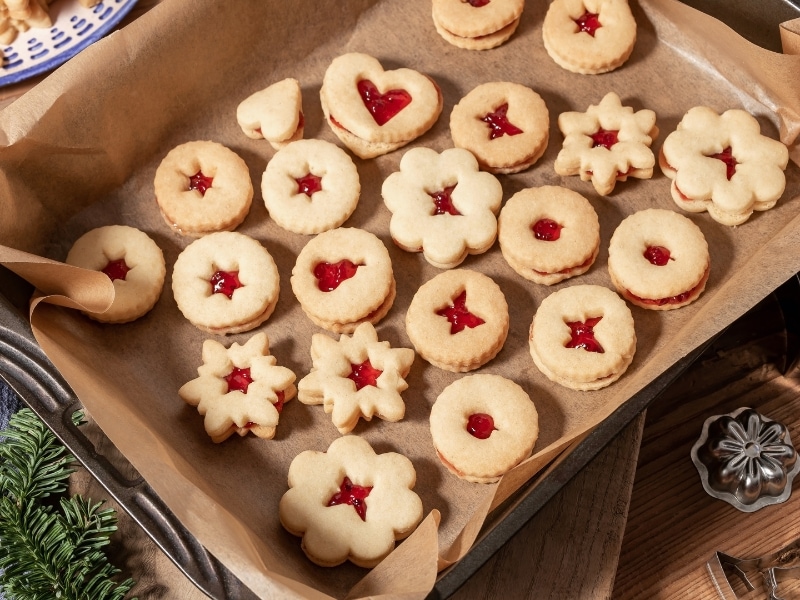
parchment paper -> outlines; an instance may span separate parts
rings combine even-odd
[[[800,158],[795,140],[800,128],[800,58],[775,54],[751,45],[721,23],[673,0],[642,0],[633,6],[639,33],[633,56],[621,69],[602,76],[582,76],[562,70],[545,53],[540,34],[545,2],[528,2],[518,30],[507,44],[487,52],[473,52],[452,47],[435,33],[427,0],[277,3],[166,0],[143,17],[80,54],[0,114],[0,232],[1,262],[36,284],[42,295],[32,305],[32,325],[38,341],[102,429],[199,540],[261,597],[423,597],[432,588],[438,570],[466,554],[488,512],[567,447],[681,357],[732,322],[800,268],[800,171],[790,163],[786,192],[776,207],[735,228],[720,226],[705,214],[689,215],[709,240],[712,264],[707,290],[695,304],[664,313],[633,308],[638,343],[635,360],[623,378],[603,391],[579,393],[552,384],[535,368],[528,352],[528,327],[541,300],[553,291],[582,282],[612,287],[606,269],[608,240],[619,222],[630,213],[652,206],[678,210],[670,198],[668,179],[657,170],[652,180],[619,183],[611,197],[598,198],[590,184],[555,175],[552,165],[563,139],[555,123],[559,112],[584,109],[614,90],[628,106],[655,110],[660,131],[654,151],[690,107],[703,104],[720,111],[742,107],[760,118],[763,132],[790,145],[793,160]],[[177,143],[210,138],[231,147],[247,161],[256,191],[253,207],[239,231],[259,239],[274,256],[281,272],[281,294],[275,313],[263,326],[279,364],[293,369],[300,380],[310,369],[310,336],[322,330],[310,324],[290,290],[289,278],[296,256],[310,238],[281,230],[268,216],[260,195],[260,177],[274,152],[266,142],[247,139],[235,123],[235,106],[250,94],[288,76],[301,80],[306,136],[338,142],[322,119],[318,93],[324,71],[334,57],[353,50],[377,56],[385,68],[411,67],[434,78],[444,93],[444,111],[433,129],[413,143],[441,150],[452,146],[447,123],[452,106],[476,85],[489,81],[512,81],[528,85],[543,96],[550,112],[550,142],[543,159],[524,173],[501,177],[505,199],[526,186],[563,185],[586,195],[601,217],[601,252],[588,274],[550,288],[524,281],[504,261],[497,247],[461,265],[487,273],[502,287],[510,307],[511,330],[502,352],[479,372],[502,374],[523,386],[539,409],[541,433],[532,458],[495,485],[469,484],[449,474],[435,457],[427,422],[429,408],[444,387],[459,377],[416,359],[408,379],[406,419],[398,423],[361,422],[353,432],[366,438],[378,452],[399,451],[414,461],[426,517],[420,528],[371,573],[348,564],[330,570],[314,566],[303,556],[298,539],[282,530],[276,514],[291,459],[304,449],[325,450],[338,433],[321,407],[287,403],[274,441],[250,437],[212,444],[203,429],[201,417],[177,397],[178,387],[195,376],[205,335],[182,318],[172,298],[170,272],[178,253],[191,241],[172,232],[160,215],[153,196],[153,177],[160,160]],[[104,275],[58,265],[74,240],[89,228],[112,223],[132,224],[149,233],[163,249],[168,267],[167,284],[155,309],[139,321],[122,326],[100,325],[63,306],[107,307],[112,287]],[[389,213],[380,199],[380,183],[397,168],[406,148],[373,160],[356,160],[363,186],[359,206],[345,225],[374,231],[390,251],[399,293],[392,309],[376,329],[394,346],[412,347],[403,328],[404,313],[416,289],[439,272],[420,256],[395,248],[388,234]],[[243,343],[251,333],[218,339]]]

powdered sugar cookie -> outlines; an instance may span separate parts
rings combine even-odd
[[[412,252],[422,252],[429,263],[439,268],[453,268],[462,262],[468,254],[479,254],[487,251],[493,244],[497,233],[497,215],[502,199],[502,185],[492,174],[479,171],[478,162],[469,151],[458,148],[447,149],[440,154],[430,148],[418,147],[405,153],[400,163],[400,171],[390,174],[383,183],[382,192],[384,203],[391,212],[390,231],[393,240],[402,249]]]
[[[418,354],[435,366],[453,372],[465,372],[476,369],[494,358],[501,349],[507,337],[509,325],[508,306],[501,289],[491,278],[479,272],[463,269],[454,269],[439,274],[421,286],[415,294],[406,314],[406,331]]]
[[[524,0],[432,0],[432,18],[437,31],[446,41],[460,48],[475,50],[484,50],[493,48],[508,40],[517,29],[524,6]]]
[[[139,318],[151,310],[160,296],[166,275],[165,261],[161,249],[147,234],[133,227],[118,225],[111,225],[97,228],[89,231],[76,240],[68,253],[65,262],[71,265],[104,272],[114,284],[115,296],[110,308],[102,313],[85,312],[91,319],[107,323],[125,323]]]
[[[408,68],[385,71],[377,59],[363,53],[348,53],[334,59],[324,75],[320,96],[323,112],[332,130],[347,147],[362,159],[372,158],[395,150],[411,142],[432,127],[442,110],[443,99],[439,87],[430,77]]]
[[[236,111],[237,121],[243,132],[251,139],[266,139],[274,149],[278,150],[293,141],[302,139],[304,131],[304,119],[302,109],[302,93],[299,81],[292,78],[287,78],[252,94],[239,104]]]
[[[210,234],[191,243],[180,253],[174,265],[172,281],[173,295],[181,313],[199,329],[216,334],[240,333],[253,329],[267,320],[274,310],[279,294],[279,276],[276,264],[267,250],[256,240],[246,235],[234,232],[220,232]]]
[[[180,397],[189,404],[197,407],[199,414],[204,416],[204,428],[215,443],[220,443],[234,433],[244,436],[250,431],[260,438],[273,439],[284,403],[292,399],[296,393],[294,372],[285,367],[277,366],[277,359],[270,354],[268,337],[262,331],[251,337],[243,346],[235,342],[228,349],[214,340],[205,340],[202,349],[202,364],[197,368],[198,377],[184,384],[178,391]]]
[[[700,106],[691,109],[684,115],[676,130],[668,135],[662,146],[659,158],[661,169],[672,180],[671,189],[672,197],[678,206],[689,212],[708,212],[715,221],[730,226],[739,225],[747,221],[754,211],[766,211],[774,206],[785,190],[785,172],[788,162],[788,149],[784,144],[761,134],[759,122],[744,110],[730,109],[720,115],[711,108]]]
[[[312,405],[323,404],[326,413],[331,414],[333,424],[343,434],[350,433],[362,417],[368,421],[374,416],[387,421],[394,422],[401,420],[405,413],[405,406],[401,394],[408,386],[405,380],[415,356],[414,350],[405,348],[391,348],[389,342],[380,340],[372,323],[364,322],[357,327],[352,336],[342,335],[337,342],[324,334],[314,334],[312,338],[311,353],[313,364],[311,372],[299,382],[298,398],[302,403]]]
[[[210,141],[192,141],[178,146],[170,151],[157,168],[154,182],[156,199],[165,220],[174,230],[183,235],[198,236],[217,231],[229,231],[235,229],[248,214],[253,196],[253,188],[247,164],[236,153],[221,144]]]
[[[558,119],[559,128],[564,136],[563,146],[554,163],[556,173],[563,176],[580,175],[581,181],[591,181],[598,194],[605,196],[612,192],[617,181],[626,181],[628,177],[647,179],[652,177],[655,158],[650,146],[658,132],[655,112],[645,109],[634,112],[631,107],[622,106],[619,96],[613,92],[609,92],[598,105],[591,105],[585,113],[573,112],[562,113]]]
[[[374,567],[394,549],[395,541],[409,536],[421,521],[423,510],[422,501],[413,490],[416,480],[416,473],[411,461],[401,454],[390,452],[377,455],[367,441],[349,434],[333,441],[326,452],[307,450],[295,457],[289,468],[288,481],[289,488],[279,503],[279,515],[282,526],[292,534],[302,538],[302,549],[311,561],[321,566],[335,566],[349,560],[360,567]]]
[[[533,90],[520,84],[505,82],[491,82],[477,86],[455,105],[450,115],[450,130],[454,145],[468,150],[475,155],[482,169],[494,173],[513,173],[521,171],[533,165],[544,153],[549,139],[549,114],[543,99]]]
[[[261,182],[262,195],[269,214],[281,228],[300,234],[314,234],[338,227],[348,219],[358,204],[361,187],[357,168],[347,153],[336,145],[322,140],[311,139],[292,142],[276,153],[268,163]]]
[[[616,381],[627,369],[633,359],[636,346],[636,338],[632,314],[624,301],[610,289],[595,285],[576,285],[559,290],[543,300],[534,316],[529,333],[529,349],[534,362],[541,372],[551,380],[568,388],[584,391],[601,389]]]
[[[554,186],[537,187],[520,190],[505,203],[498,220],[498,237],[502,255],[511,267],[524,278],[545,285],[551,285],[586,272],[593,264],[599,251],[600,241],[600,228],[597,214],[587,199],[570,189]]]
[[[465,480],[478,483],[492,483],[531,454],[539,433],[538,413],[528,394],[518,384],[501,376],[488,374],[467,375],[448,385],[438,397],[432,407],[430,417],[430,428],[434,446],[441,461],[452,473]]]
[[[702,232],[691,220],[673,211],[658,209],[647,209],[630,215],[622,221],[613,234],[609,246],[608,270],[613,283],[622,296],[639,307],[655,310],[667,310],[679,308],[696,300],[705,288],[710,268],[708,245]]]
[[[583,74],[599,74],[611,71],[625,63],[632,53],[636,39],[636,23],[627,0],[552,0],[544,19],[542,29],[544,46],[551,58],[561,67],[572,72]]]

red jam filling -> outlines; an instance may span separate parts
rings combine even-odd
[[[708,266],[706,271],[698,284],[691,289],[687,291],[677,295],[669,297],[657,299],[652,299],[642,298],[633,294],[629,291],[625,289],[625,295],[630,298],[644,304],[658,306],[662,306],[670,304],[680,304],[685,302],[690,299],[705,282],[707,278],[708,270]]]
[[[538,274],[543,276],[548,275],[559,274],[564,273],[568,273],[576,269],[580,269],[587,266],[591,264],[595,257],[591,254],[588,259],[587,259],[582,263],[573,267],[568,267],[564,269],[560,270],[556,272],[547,272],[539,271],[534,269],[533,271]]]
[[[521,129],[510,123],[507,117],[508,104],[506,103],[499,107],[493,112],[486,114],[481,120],[489,125],[490,131],[490,139],[495,139],[507,135],[512,136],[524,133]]]
[[[536,239],[544,241],[555,241],[559,239],[562,226],[553,220],[545,218],[546,219],[541,219],[534,223],[531,228]]]
[[[295,180],[298,186],[298,193],[302,193],[310,197],[315,193],[322,190],[322,178],[310,173],[309,173],[304,176]]]
[[[111,281],[118,279],[125,280],[130,269],[123,258],[117,260],[109,261],[107,265],[101,271],[108,276]]]
[[[711,158],[717,159],[726,164],[726,176],[729,181],[732,178],[736,171],[736,167],[739,163],[733,156],[731,147],[726,147],[721,153],[717,153],[709,156]]]
[[[318,281],[318,288],[324,292],[329,292],[335,290],[342,282],[355,276],[357,268],[362,265],[357,265],[347,259],[334,263],[318,263],[314,268],[313,273]]]
[[[659,246],[648,246],[643,254],[644,257],[652,264],[656,266],[665,266],[669,261],[671,257],[670,252],[667,248]]]
[[[210,280],[212,288],[212,293],[222,293],[231,299],[235,290],[243,287],[238,278],[238,271],[231,272],[223,271],[216,271],[212,276]]]
[[[439,215],[448,214],[456,216],[461,214],[455,207],[452,201],[451,195],[456,185],[454,184],[453,186],[449,186],[440,191],[428,194],[433,198],[435,208],[434,215]]]
[[[378,90],[373,82],[366,80],[360,80],[357,84],[357,88],[362,99],[366,107],[378,125],[382,126],[399,113],[400,111],[411,103],[412,99],[411,95],[406,91],[402,89],[398,89],[390,90],[382,94]]]
[[[377,380],[383,372],[382,370],[376,369],[372,366],[368,359],[364,362],[359,364],[351,364],[351,373],[347,376],[356,384],[356,390],[359,390],[366,386],[377,386]]]
[[[490,0],[463,0],[461,1],[466,1],[468,3],[473,7],[478,8],[488,5],[490,2]]]
[[[574,20],[581,32],[585,32],[594,37],[596,30],[600,28],[602,25],[599,20],[599,14],[591,13],[587,11],[577,19]]]
[[[278,413],[281,413],[284,406],[285,400],[285,392],[281,390],[276,391],[277,401],[273,405],[276,409]]]
[[[466,327],[474,328],[485,323],[483,319],[469,312],[466,306],[466,291],[463,291],[454,299],[453,304],[440,310],[436,311],[436,315],[446,317],[451,324],[450,335],[462,332]]]
[[[346,504],[353,506],[362,521],[366,521],[366,514],[367,506],[365,500],[371,492],[372,487],[366,487],[353,484],[349,478],[345,476],[340,486],[340,490],[332,496],[327,505],[330,507],[335,505]]]
[[[571,331],[571,340],[566,344],[565,348],[581,348],[589,352],[604,353],[604,350],[600,344],[595,338],[593,329],[602,318],[602,316],[587,319],[584,323],[579,321],[566,323]]]
[[[207,176],[202,173],[202,171],[198,171],[197,173],[189,177],[189,190],[195,190],[204,196],[208,189],[212,187],[213,178]]]
[[[474,437],[480,439],[488,439],[495,429],[493,419],[490,415],[483,413],[476,413],[468,416],[467,431]]]
[[[609,149],[618,142],[618,130],[605,130],[601,128],[599,130],[590,136],[593,142],[592,147],[602,147]]]
[[[250,372],[250,368],[242,368],[234,367],[232,371],[224,378],[228,385],[228,393],[235,391],[239,391],[246,395],[249,384],[253,382]]]

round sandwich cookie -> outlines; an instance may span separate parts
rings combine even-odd
[[[446,41],[460,48],[474,50],[487,50],[500,45],[509,39],[517,29],[524,6],[524,0],[432,0],[432,19],[437,32]]]

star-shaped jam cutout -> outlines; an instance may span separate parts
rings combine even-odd
[[[523,133],[523,131],[509,121],[507,115],[508,107],[508,103],[504,103],[492,112],[485,115],[480,119],[489,126],[490,132],[489,137],[493,140],[505,135],[512,136]]]
[[[337,505],[346,504],[353,506],[362,521],[366,521],[366,513],[367,509],[366,500],[373,488],[359,485],[353,484],[349,477],[345,476],[340,486],[340,490],[332,496],[327,505],[329,507]]]
[[[445,187],[444,189],[428,194],[433,198],[434,206],[434,214],[437,215],[449,214],[455,216],[461,215],[452,202],[452,194],[457,184]]]
[[[368,359],[360,364],[351,364],[351,373],[347,376],[356,384],[356,390],[359,390],[367,386],[377,387],[377,381],[382,373],[382,370],[374,368]]]
[[[212,293],[222,293],[231,300],[235,290],[243,287],[238,277],[238,271],[225,271],[217,270],[211,277],[210,282],[212,289]]]
[[[726,166],[726,176],[728,180],[731,180],[736,171],[736,166],[739,164],[733,155],[732,149],[730,146],[725,148],[722,152],[709,155],[709,157],[722,161]]]
[[[451,324],[450,333],[455,334],[460,332],[467,328],[474,328],[486,323],[483,319],[469,311],[466,306],[466,290],[464,290],[453,300],[453,304],[437,311],[437,315],[446,317]]]
[[[236,390],[246,394],[249,386],[253,381],[250,371],[250,368],[244,368],[234,367],[230,374],[224,377],[225,380],[228,386],[228,392]]]
[[[101,271],[108,276],[111,281],[119,279],[121,280],[125,280],[130,268],[125,261],[124,258],[120,258],[120,259],[109,261],[107,265]]]
[[[189,190],[197,190],[203,197],[208,189],[212,188],[213,178],[207,176],[200,171],[197,172],[197,173],[189,177]]]
[[[587,33],[593,37],[595,36],[596,30],[602,26],[599,19],[599,15],[587,11],[577,19],[574,20],[579,27],[579,31]]]
[[[589,318],[582,322],[578,321],[566,323],[571,332],[571,338],[565,347],[570,348],[581,348],[589,352],[604,353],[604,350],[599,342],[595,339],[594,328],[603,317],[599,317]]]
[[[357,88],[363,102],[377,124],[381,126],[385,124],[411,103],[412,97],[406,90],[400,89],[389,90],[385,93],[381,93],[375,84],[369,80],[364,79],[357,82]]]
[[[298,193],[302,193],[306,195],[310,198],[313,194],[322,190],[322,178],[308,172],[305,176],[295,179],[298,186]]]
[[[618,130],[607,130],[600,128],[599,130],[590,136],[593,142],[592,147],[603,147],[610,150],[618,141]]]

